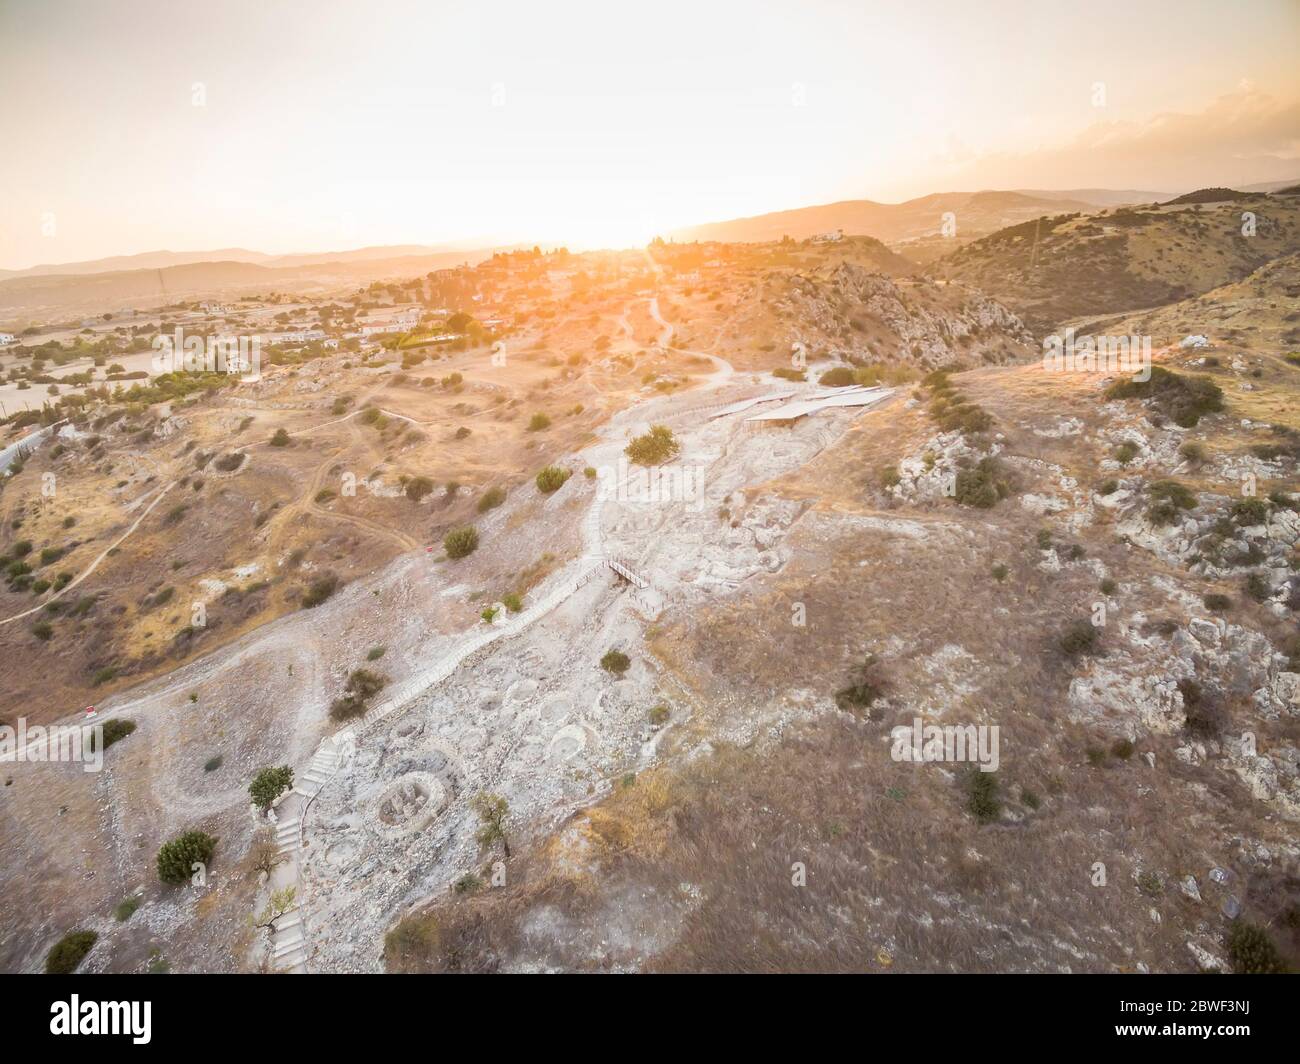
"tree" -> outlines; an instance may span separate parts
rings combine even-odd
[[[255,804],[264,811],[284,792],[293,786],[294,773],[290,766],[285,765],[278,767],[268,767],[260,771],[249,786],[249,792]]]
[[[264,929],[274,935],[276,922],[295,907],[296,886],[290,885],[279,890],[273,890],[265,908],[254,919],[254,926],[258,929]]]
[[[480,819],[480,827],[477,837],[480,844],[486,847],[494,844],[499,841],[507,858],[511,856],[507,837],[505,831],[505,819],[509,811],[506,799],[498,795],[481,792],[472,799],[471,805]]]
[[[625,452],[633,463],[646,466],[657,465],[676,457],[680,450],[680,444],[667,426],[661,425],[653,425],[649,432],[632,440],[625,448]]]
[[[159,877],[163,882],[174,885],[184,884],[191,875],[195,864],[207,865],[213,856],[218,839],[198,830],[190,830],[163,844],[157,855],[157,868]]]

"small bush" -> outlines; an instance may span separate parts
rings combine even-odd
[[[142,899],[138,896],[132,896],[122,901],[116,908],[114,914],[118,922],[126,922],[138,909],[142,903]]]
[[[289,445],[291,441],[290,436],[284,428],[278,428],[269,441],[271,446],[280,447],[284,447]]]
[[[104,749],[106,750],[117,742],[133,733],[137,727],[135,721],[118,718],[114,718],[102,723],[102,730]],[[92,729],[90,742],[92,752],[95,748],[96,736],[96,730]]]
[[[328,600],[337,590],[339,583],[338,577],[332,573],[328,573],[316,578],[308,587],[301,600],[304,608],[313,608]]]
[[[204,765],[204,769],[205,773],[217,771],[223,763],[223,758],[220,754],[209,759]]]
[[[1261,573],[1251,573],[1246,578],[1244,585],[1244,590],[1247,596],[1259,604],[1268,600],[1271,595],[1271,588],[1268,581]]]
[[[1099,588],[1102,594],[1108,596],[1113,595],[1117,588],[1116,582],[1110,578],[1105,578],[1100,581]]]
[[[1111,755],[1122,760],[1126,760],[1130,758],[1134,751],[1134,745],[1129,739],[1119,739],[1111,747]]]
[[[670,716],[670,711],[667,705],[662,704],[658,704],[649,711],[648,718],[650,724],[656,726],[661,726],[669,720]]]
[[[973,469],[965,469],[958,472],[955,484],[955,498],[961,504],[981,508],[991,508],[1010,493],[1010,488],[1004,476],[1002,466],[997,458],[991,456],[983,458]]]
[[[480,498],[477,505],[478,512],[484,513],[501,505],[506,500],[506,493],[503,488],[494,486],[486,491]]]
[[[1230,926],[1227,941],[1227,949],[1233,965],[1234,972],[1238,974],[1286,974],[1287,967],[1280,953],[1263,928],[1238,918]]]
[[[1112,478],[1101,483],[1096,489],[1098,495],[1104,497],[1115,493],[1119,489],[1119,484],[1118,480]]]
[[[601,667],[611,674],[622,676],[630,666],[630,658],[619,650],[611,649],[604,654],[600,661]]]
[[[64,936],[60,941],[53,946],[47,955],[45,966],[46,973],[64,975],[73,973],[92,949],[99,937],[94,931],[76,931]]]
[[[882,468],[879,474],[879,480],[882,487],[886,489],[890,488],[900,483],[901,477],[896,466],[890,465]]]
[[[289,765],[264,768],[255,776],[248,789],[254,804],[263,810],[267,810],[279,796],[293,786],[294,771]]]
[[[544,430],[551,426],[551,419],[544,413],[539,412],[533,414],[527,426],[528,431],[533,432]]]
[[[840,366],[826,371],[819,377],[818,384],[827,387],[846,387],[856,384],[855,374],[852,368]]]
[[[1265,500],[1257,498],[1247,498],[1236,501],[1231,508],[1231,515],[1238,525],[1247,527],[1266,523],[1269,510],[1268,504]]]
[[[1157,526],[1165,526],[1176,520],[1180,511],[1196,509],[1197,501],[1195,495],[1183,485],[1171,480],[1161,480],[1150,485],[1148,492],[1153,501],[1147,512],[1148,519]]]
[[[1008,566],[1002,563],[998,563],[993,567],[992,572],[993,577],[1000,583],[1004,581],[1009,573]]]
[[[342,695],[332,703],[330,711],[331,718],[337,721],[349,720],[362,715],[367,711],[369,700],[387,684],[387,677],[366,669],[355,669],[349,676]]]
[[[192,830],[181,834],[163,845],[158,852],[156,861],[159,878],[165,883],[177,886],[188,881],[193,872],[192,866],[197,863],[205,866],[210,862],[218,840],[202,831]]]
[[[423,476],[416,476],[407,481],[404,492],[407,498],[417,503],[434,490],[434,484],[432,480]]]
[[[1203,598],[1203,603],[1207,610],[1214,612],[1224,612],[1230,609],[1232,605],[1232,599],[1228,596],[1218,593],[1208,593]]]
[[[443,545],[447,556],[452,559],[464,558],[475,551],[479,542],[477,530],[472,526],[462,526],[449,531],[444,538]]]
[[[1124,441],[1115,448],[1112,455],[1121,466],[1127,466],[1138,455],[1139,451],[1138,447],[1132,441]]]
[[[987,823],[996,820],[1002,812],[996,773],[983,771],[976,769],[969,773],[966,780],[967,792],[967,809],[980,823]]]
[[[568,470],[554,466],[547,466],[538,473],[536,479],[536,486],[543,493],[550,494],[558,490],[567,480],[571,474]]]
[[[1095,650],[1098,640],[1097,628],[1088,621],[1076,621],[1069,626],[1059,640],[1059,646],[1063,653],[1072,658],[1091,653]]]
[[[649,432],[630,441],[625,450],[629,460],[636,464],[647,466],[657,465],[676,457],[680,451],[680,444],[667,426],[661,425],[653,425]]]
[[[372,662],[378,660],[383,657],[386,652],[386,647],[382,646],[377,646],[370,649],[366,656],[366,660]]]
[[[502,601],[507,610],[514,613],[519,613],[523,608],[522,598],[516,593],[511,592],[503,596]]]
[[[1181,427],[1188,428],[1194,427],[1203,415],[1223,410],[1223,392],[1217,384],[1205,377],[1188,377],[1177,375],[1161,367],[1152,367],[1150,378],[1145,381],[1122,380],[1110,386],[1104,394],[1107,400],[1136,398],[1151,401],[1154,407]]]

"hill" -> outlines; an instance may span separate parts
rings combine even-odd
[[[839,229],[848,234],[864,234],[892,244],[940,235],[947,212],[955,215],[957,237],[986,233],[1029,219],[1066,211],[1087,211],[1097,204],[1058,193],[1027,193],[1004,191],[936,193],[892,205],[868,200],[851,200],[696,226],[672,233],[677,240],[713,240],[725,242],[761,242],[779,240],[786,235],[799,239]]]
[[[1071,318],[1134,311],[1179,301],[1244,278],[1271,259],[1300,250],[1300,205],[1294,200],[1260,194],[1238,202],[1120,208],[1091,214],[1069,213],[1012,226],[960,248],[928,267],[931,276],[959,280],[986,292],[1018,313],[1036,331],[1050,331]],[[1247,236],[1246,211],[1254,216],[1253,229]]]

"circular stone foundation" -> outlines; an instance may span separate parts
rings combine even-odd
[[[547,748],[547,758],[554,761],[568,762],[584,753],[588,745],[588,736],[585,728],[579,725],[568,725],[557,732],[552,738]]]
[[[376,804],[373,815],[376,828],[387,837],[399,837],[420,831],[443,810],[447,800],[447,792],[442,782],[431,773],[415,772],[400,777],[387,787]]]

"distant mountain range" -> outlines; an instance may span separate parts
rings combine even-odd
[[[0,270],[0,280],[22,277],[58,275],[83,275],[144,269],[148,270],[199,263],[231,262],[250,263],[268,267],[287,267],[318,263],[349,263],[475,251],[483,248],[485,241],[463,241],[438,245],[395,245],[373,246],[343,251],[274,255],[242,248],[227,248],[203,251],[175,252],[164,250],[60,264],[43,264],[20,270]]]

